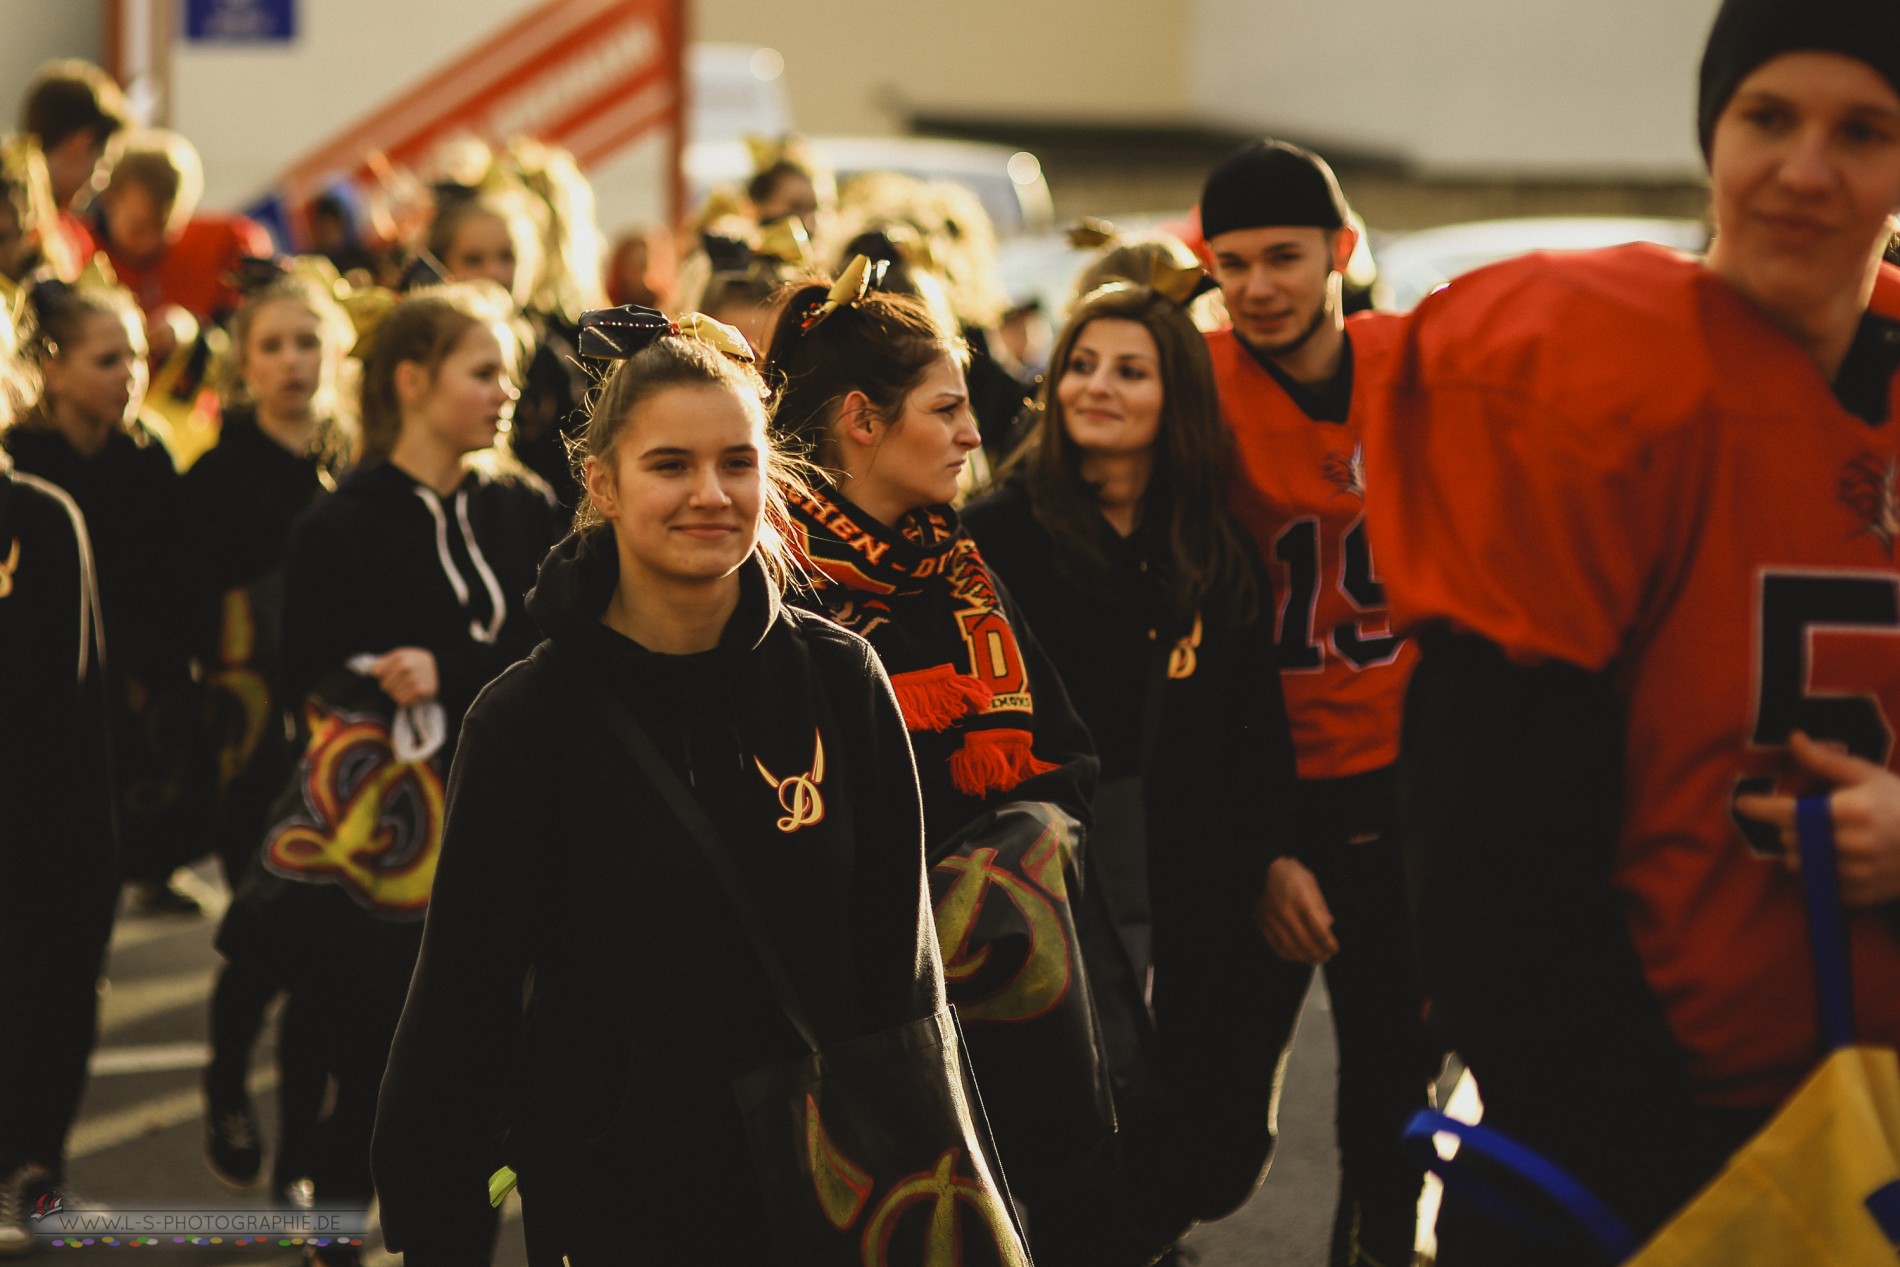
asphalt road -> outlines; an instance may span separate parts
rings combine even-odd
[[[70,1183],[81,1204],[95,1201],[114,1208],[262,1209],[261,1193],[228,1193],[202,1163],[199,1077],[206,1055],[206,1007],[217,956],[210,943],[215,921],[124,916],[116,928],[103,998],[101,1033],[83,1113],[72,1138]],[[1252,1201],[1229,1219],[1197,1229],[1189,1239],[1202,1267],[1323,1267],[1329,1233],[1338,1159],[1332,1142],[1334,1043],[1324,990],[1317,986],[1309,997],[1292,1056],[1281,1111],[1282,1141],[1272,1172]],[[131,1249],[48,1249],[42,1260],[137,1253],[136,1261],[153,1265],[217,1263],[222,1267],[282,1267],[299,1261],[300,1250],[272,1245],[204,1247],[163,1243]],[[261,1046],[253,1080],[267,1143],[275,1131],[268,1046]],[[518,1216],[511,1200],[496,1261],[497,1267],[525,1267]],[[396,1264],[398,1259],[372,1251],[370,1263]]]

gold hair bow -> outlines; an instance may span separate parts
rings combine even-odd
[[[753,257],[764,257],[791,268],[809,268],[815,263],[810,240],[802,223],[796,216],[784,216],[763,228],[758,246],[751,251]]]
[[[804,138],[796,135],[787,135],[777,140],[749,134],[743,138],[752,160],[754,174],[762,173],[782,162],[808,169],[814,167],[814,157]]]
[[[578,350],[582,356],[598,359],[628,360],[663,338],[673,336],[692,338],[729,357],[750,364],[755,360],[753,350],[739,330],[695,311],[672,320],[659,310],[639,305],[623,305],[616,308],[593,310],[582,315],[579,327]]]
[[[350,289],[338,295],[338,300],[352,324],[356,338],[349,355],[361,359],[365,357],[382,323],[399,302],[401,297],[395,292],[379,285]]]
[[[887,261],[872,262],[867,256],[861,254],[854,257],[842,272],[827,294],[825,300],[811,310],[801,323],[801,330],[810,331],[841,308],[848,308],[858,303],[881,281],[887,266]]]
[[[1119,230],[1110,221],[1096,217],[1084,217],[1066,230],[1067,239],[1071,247],[1078,249],[1092,249],[1116,243],[1120,240]]]
[[[689,312],[682,315],[673,323],[678,335],[696,340],[731,358],[750,364],[756,360],[754,352],[744,335],[736,328],[699,312]]]
[[[1215,283],[1199,265],[1179,266],[1164,258],[1158,258],[1153,261],[1149,283],[1152,289],[1180,306],[1185,306],[1200,295],[1216,287]]]

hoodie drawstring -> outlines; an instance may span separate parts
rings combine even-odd
[[[506,615],[505,604],[500,587],[477,544],[467,512],[467,494],[465,489],[455,493],[456,518],[469,556],[491,601],[492,616],[486,624],[476,620],[470,621],[470,636],[485,644],[494,644]],[[472,595],[466,580],[455,563],[449,550],[447,517],[437,493],[419,484],[413,491],[429,510],[435,522],[438,554],[442,568],[464,610],[469,608]]]

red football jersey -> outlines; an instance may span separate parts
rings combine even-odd
[[[267,232],[255,222],[241,216],[225,218],[200,215],[189,222],[182,235],[155,260],[135,261],[107,247],[107,255],[121,284],[131,291],[147,314],[169,303],[187,309],[203,323],[238,307],[241,297],[229,280],[245,257],[269,257],[275,249]]]
[[[1231,494],[1232,509],[1250,530],[1273,579],[1283,689],[1302,779],[1334,778],[1376,769],[1397,760],[1400,708],[1414,652],[1389,628],[1383,591],[1366,535],[1363,430],[1366,416],[1381,398],[1402,318],[1388,313],[1360,313],[1346,321],[1355,366],[1348,418],[1343,422],[1316,421],[1306,414],[1228,329],[1207,336],[1223,417],[1236,440],[1239,463]]]
[[[1635,246],[1569,256],[1533,256],[1473,273],[1423,303],[1404,332],[1387,409],[1375,411],[1371,443],[1372,532],[1400,629],[1438,621],[1484,636],[1524,663],[1556,659],[1611,674],[1627,707],[1626,809],[1613,873],[1648,980],[1687,1056],[1698,1097],[1711,1104],[1766,1105],[1784,1097],[1817,1059],[1816,1007],[1800,882],[1779,864],[1773,834],[1742,826],[1730,809],[1737,791],[1773,789],[1789,772],[1786,738],[1797,727],[1897,769],[1893,725],[1900,720],[1900,501],[1896,501],[1900,417],[1875,427],[1845,411],[1811,360],[1700,262],[1655,247]],[[1900,1045],[1900,934],[1885,912],[1850,915],[1858,1023],[1867,1041]],[[1900,274],[1885,270],[1875,311],[1900,316]]]

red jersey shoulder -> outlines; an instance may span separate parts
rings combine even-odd
[[[1900,320],[1900,267],[1884,262],[1880,267],[1870,308],[1877,314],[1892,319]]]
[[[1548,413],[1664,428],[1686,421],[1709,395],[1714,378],[1707,350],[1705,312],[1715,280],[1694,258],[1646,243],[1594,251],[1532,254],[1476,270],[1427,298],[1412,316],[1404,362],[1398,373],[1400,387],[1493,389],[1548,406]]]

